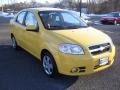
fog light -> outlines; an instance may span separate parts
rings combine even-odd
[[[78,68],[73,68],[71,71],[72,73],[79,72],[81,70]]]

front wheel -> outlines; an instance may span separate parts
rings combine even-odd
[[[56,64],[53,57],[50,53],[46,52],[45,52],[42,57],[42,66],[44,71],[47,76],[51,77],[55,77],[58,73]]]

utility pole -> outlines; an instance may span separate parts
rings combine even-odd
[[[4,11],[3,5],[3,1],[1,0],[2,12]]]
[[[80,16],[81,18],[82,10],[82,0],[79,0],[79,4],[80,12]]]
[[[91,0],[88,0],[88,5],[89,15],[91,12]]]
[[[2,13],[4,11],[3,6],[2,4]]]
[[[59,7],[61,4],[61,0],[59,0]]]
[[[89,0],[87,0],[87,13],[89,14],[90,13],[89,10]]]

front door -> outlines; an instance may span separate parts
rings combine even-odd
[[[39,30],[38,29],[40,29],[38,27],[38,23],[36,18],[34,14],[31,12],[27,12],[26,18],[25,21],[25,25],[26,27],[30,25],[34,25],[36,28],[36,29],[35,31],[28,31],[26,30],[24,34],[23,33],[24,37],[23,35],[25,43],[26,48],[25,46],[25,48],[31,53],[35,56],[39,56],[37,55],[40,54],[39,45],[40,38],[40,34]],[[38,30],[37,32],[36,30]]]
[[[14,27],[13,25],[12,27],[14,31],[15,32],[13,32],[15,37],[17,41],[17,44],[21,46],[21,47],[25,47],[24,46],[23,38],[24,40],[23,35],[23,34],[25,31],[24,20],[26,13],[25,11],[21,12],[20,12],[17,17],[14,23]]]

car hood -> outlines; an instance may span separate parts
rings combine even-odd
[[[70,30],[57,30],[53,31],[57,34],[58,37],[60,35],[62,39],[64,36],[65,40],[71,41],[76,44],[76,43],[89,46],[90,45],[99,44],[104,43],[108,42],[106,43],[110,42],[111,39],[107,35],[100,31],[95,29],[96,28],[89,27],[87,28],[74,29]],[[67,42],[63,40],[65,44],[66,43],[70,43],[68,42]]]

